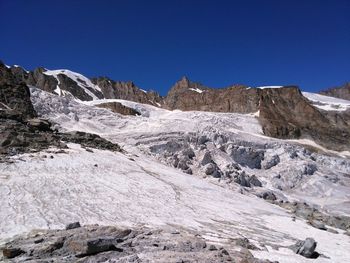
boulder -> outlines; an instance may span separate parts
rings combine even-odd
[[[22,250],[23,249],[17,248],[6,247],[2,249],[2,252],[4,257],[9,259],[14,258],[24,253],[26,253]]]
[[[115,240],[113,237],[107,238],[109,237],[104,237],[106,238],[100,238],[84,240],[76,239],[78,240],[72,240],[67,243],[67,248],[77,257],[82,257],[95,254],[102,252],[113,250],[117,250],[117,249],[114,244]]]
[[[301,241],[301,240],[299,241],[294,245],[290,248],[297,254],[299,254],[307,258],[317,258],[319,255],[320,254],[315,251],[317,244],[317,242],[312,238],[306,238],[305,240]]]
[[[270,201],[274,201],[278,199],[276,198],[275,194],[271,191],[265,191],[263,192],[258,194],[258,197],[262,198],[262,199]]]
[[[244,187],[249,187],[254,186],[261,187],[262,185],[262,183],[257,179],[258,178],[254,175],[251,176],[247,175],[244,171],[238,174],[234,175],[234,177],[233,181],[238,184]]]
[[[200,164],[203,166],[207,164],[212,163],[212,157],[209,151],[206,151],[200,161]]]
[[[51,124],[48,120],[40,118],[35,118],[27,120],[27,124],[28,126],[37,130],[44,131],[51,131]]]
[[[66,230],[73,229],[81,227],[80,222],[75,222],[67,224],[65,228]]]
[[[268,169],[269,169],[277,165],[280,161],[280,159],[278,155],[274,155],[270,158],[266,159],[262,162],[262,167],[267,170]]]
[[[249,177],[249,181],[250,185],[252,185],[258,187],[262,187],[262,184],[255,175],[253,175]]]
[[[326,232],[327,228],[324,223],[321,222],[317,220],[309,220],[308,223],[312,226],[316,228],[321,230],[325,230]]]

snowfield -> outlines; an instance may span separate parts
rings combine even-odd
[[[302,92],[302,94],[312,102],[314,106],[323,110],[330,111],[345,111],[349,109],[350,109],[350,101],[332,97],[327,96],[314,93],[306,92]]]
[[[350,236],[345,235],[343,230],[337,228],[338,234],[311,227],[301,216],[294,219],[288,211],[255,196],[256,191],[271,190],[282,200],[306,202],[332,215],[350,215],[350,161],[333,152],[326,155],[311,153],[295,142],[286,141],[265,137],[254,114],[169,111],[152,106],[121,100],[96,100],[84,103],[47,93],[32,87],[31,91],[33,104],[39,115],[48,118],[56,123],[55,128],[64,131],[80,130],[97,134],[121,145],[127,153],[116,153],[95,149],[91,152],[71,143],[65,153],[56,153],[55,149],[13,157],[15,162],[11,164],[0,163],[0,239],[2,243],[13,235],[39,228],[62,228],[67,223],[79,221],[83,224],[94,224],[160,227],[170,225],[194,230],[210,242],[225,245],[230,244],[230,238],[245,237],[263,250],[252,252],[255,257],[286,262],[311,262],[287,248],[298,240],[313,237],[318,243],[316,251],[323,255],[312,262],[350,262]],[[235,160],[247,175],[256,175],[263,187],[244,188],[234,183],[204,175],[201,164],[204,151],[209,152],[216,165],[222,170]],[[192,148],[195,154],[191,166],[193,174],[187,174],[171,165],[174,155]],[[117,101],[140,112],[142,116],[124,116],[94,106],[100,103]],[[260,168],[256,166],[256,160],[262,152],[264,156]],[[242,155],[235,156],[235,150],[247,155],[246,159],[239,159]]]

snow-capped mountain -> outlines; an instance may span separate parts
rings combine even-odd
[[[301,93],[297,87],[252,88],[237,86],[216,91],[184,78],[174,85],[166,98],[148,96],[148,92],[127,93],[137,87],[132,84],[117,84],[105,78],[91,80],[67,70],[51,71],[42,69],[33,74],[18,67],[8,68],[0,65],[0,129],[1,133],[0,192],[0,239],[4,258],[19,262],[26,260],[55,260],[59,262],[96,262],[109,260],[115,262],[195,262],[309,262],[312,257],[317,262],[347,262],[350,257],[350,208],[350,158],[349,145],[345,142],[341,151],[336,151],[342,135],[330,133],[338,131],[347,133],[348,105],[346,101],[308,93]],[[108,227],[70,225],[66,230],[54,230],[76,221],[84,225],[93,224],[108,225]],[[300,138],[285,136],[287,132],[299,133]],[[118,111],[131,113],[122,116]],[[115,230],[116,226],[127,230]],[[109,88],[110,97],[105,96]]]

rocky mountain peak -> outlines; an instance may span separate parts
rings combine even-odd
[[[190,85],[190,81],[188,77],[187,76],[183,76],[177,83],[179,83],[179,85],[186,86]]]

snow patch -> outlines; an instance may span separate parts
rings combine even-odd
[[[204,91],[202,90],[197,88],[195,89],[191,88],[188,90],[190,90],[194,91],[198,93],[202,93]]]

